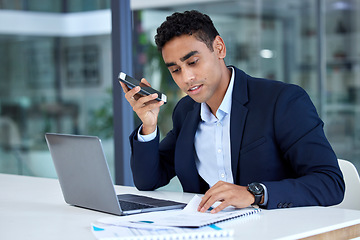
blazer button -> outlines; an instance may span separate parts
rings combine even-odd
[[[285,208],[289,207],[288,206],[287,202],[286,204],[285,202],[282,207]]]
[[[289,208],[293,207],[293,203],[289,203],[288,205],[288,209]]]
[[[277,207],[280,208],[282,208],[282,203],[280,203],[282,202],[278,203]]]

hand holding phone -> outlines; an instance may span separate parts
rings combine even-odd
[[[158,94],[158,97],[155,99],[158,101],[163,101],[165,104],[167,101],[167,96],[164,94],[142,83],[138,80],[122,72],[120,72],[118,78],[119,80],[127,85],[129,89],[131,89],[137,86],[140,86],[141,88],[139,94],[146,95],[144,96],[150,95],[156,93]]]

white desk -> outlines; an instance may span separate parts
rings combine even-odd
[[[58,181],[53,179],[20,176],[14,175],[0,174],[0,239],[12,239],[95,239],[90,230],[90,223],[102,217],[112,215],[70,206],[64,202]],[[275,210],[264,210],[259,214],[246,218],[237,219],[218,224],[218,226],[225,228],[235,228],[235,239],[293,239],[304,238],[320,234],[327,234],[325,239],[345,239],[360,236],[360,211],[335,208],[312,207],[308,208],[299,208]],[[184,202],[188,202],[194,194],[185,193],[160,191],[148,192],[141,192],[131,187],[116,186],[116,192],[121,193],[134,193]],[[344,238],[344,234],[351,234]]]

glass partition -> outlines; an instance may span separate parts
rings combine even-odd
[[[243,0],[197,1],[184,5],[182,1],[155,3],[157,7],[141,8],[139,1],[132,1],[134,22],[133,27],[134,74],[136,78],[145,77],[154,86],[167,94],[169,103],[162,107],[159,118],[160,132],[163,137],[172,127],[171,114],[176,103],[183,95],[171,78],[153,41],[156,29],[172,12],[197,9],[210,15],[224,40],[228,49],[225,63],[239,67],[251,76],[268,78],[300,85],[308,92],[325,123],[325,131],[339,158],[349,159],[360,169],[360,110],[360,13],[360,0]],[[102,138],[110,167],[113,172],[113,141],[111,81],[112,77],[111,60],[111,33],[110,0],[85,1],[81,0],[69,1],[57,0],[45,3],[38,0],[18,0],[10,1],[0,0],[0,16],[8,20],[0,25],[0,172],[54,177],[55,173],[44,138],[44,132],[55,132],[96,135]],[[85,11],[91,17],[86,19],[80,14]],[[69,12],[79,18],[67,18]],[[38,18],[46,16],[45,21]],[[135,117],[136,125],[140,122]],[[89,20],[97,20],[90,24]],[[73,31],[74,26],[80,27]]]
[[[44,1],[28,1],[27,8],[21,9],[21,5],[13,5],[17,2],[22,4],[26,1],[0,1],[4,9],[8,3],[18,11],[0,11],[1,16],[18,23],[12,30],[0,25],[0,160],[0,172],[48,177],[57,177],[52,162],[44,137],[45,132],[50,132],[100,136],[112,172],[114,167],[112,104],[112,89],[111,37],[109,27],[99,33],[88,28],[86,16],[76,13],[77,18],[69,18],[67,14],[36,13],[26,14],[22,10],[36,11],[36,4]],[[101,12],[102,16],[96,13],[91,18],[96,19],[106,27],[111,25],[110,9],[109,11]],[[74,26],[80,26],[79,30],[71,31]],[[72,28],[65,27],[70,21]],[[54,0],[55,12],[58,2]],[[21,30],[19,25],[28,26]],[[51,31],[55,29],[56,33]]]
[[[157,27],[165,20],[166,16],[176,11],[183,11],[191,9],[196,9],[208,14],[212,19],[227,47],[227,55],[225,60],[228,65],[233,65],[256,77],[260,77],[298,84],[305,88],[316,102],[318,95],[317,83],[318,79],[316,57],[316,9],[314,1],[262,1],[225,1],[213,2],[201,5],[200,4],[141,10],[135,11],[134,16],[135,25],[134,32],[136,36],[138,46],[135,47],[136,55],[134,62],[137,78],[145,76],[154,86],[169,94],[169,103],[161,109],[160,130],[164,134],[172,127],[170,119],[173,106],[183,95],[172,80],[155,46],[154,39]],[[315,38],[310,40],[309,35]]]
[[[347,159],[355,163],[360,171],[360,72],[360,19],[359,15],[360,11],[360,1],[356,0],[338,1],[332,0],[330,1],[325,1],[324,12],[324,16],[326,23],[325,29],[326,63],[326,101],[325,105],[327,130],[327,134],[337,153],[340,158]]]
[[[151,84],[165,92],[169,98],[169,104],[161,108],[159,119],[160,130],[163,137],[171,127],[171,115],[174,105],[183,95],[172,80],[155,48],[154,37],[157,27],[165,20],[166,16],[174,12],[195,9],[210,15],[224,40],[227,47],[227,56],[225,60],[228,65],[234,65],[251,75],[300,85],[308,92],[325,124],[326,134],[339,158],[349,159],[360,169],[360,136],[359,119],[360,93],[359,62],[360,54],[359,50],[360,32],[360,0],[337,1],[307,0],[302,1],[288,0],[235,0],[233,1],[212,1],[205,4],[197,3],[185,5],[166,6],[148,9],[140,9],[134,12],[134,31],[136,42],[134,62],[135,73],[137,78],[146,77]]]

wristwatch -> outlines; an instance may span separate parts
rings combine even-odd
[[[254,203],[251,205],[259,205],[264,194],[264,189],[262,185],[259,183],[256,182],[248,184],[248,191],[254,195],[255,199]]]

